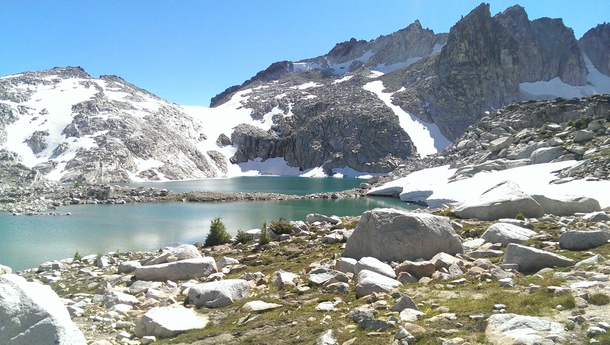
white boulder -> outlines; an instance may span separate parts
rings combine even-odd
[[[42,345],[82,345],[87,343],[83,334],[72,321],[66,308],[55,292],[48,286],[32,282],[28,282],[22,277],[12,274],[5,274],[0,277],[0,344],[9,345],[33,344]]]
[[[542,344],[542,341],[555,337],[566,337],[567,335],[562,324],[536,317],[513,314],[502,314],[498,313],[490,316],[487,321],[486,335],[486,339],[493,344],[501,345],[508,344],[521,344],[525,345],[538,344]]]
[[[139,337],[152,336],[163,338],[175,337],[179,334],[192,329],[200,329],[205,327],[209,320],[206,315],[199,313],[192,309],[187,308],[177,305],[170,307],[157,307],[153,308],[144,314],[137,323],[134,329],[135,335]]]
[[[485,221],[489,221],[504,218],[513,218],[520,213],[527,217],[534,218],[538,218],[544,215],[544,210],[532,197],[524,193],[517,184],[511,181],[504,181],[491,188],[480,195],[460,203],[455,207],[453,211],[456,216],[460,218],[474,218]]]
[[[163,263],[168,262],[184,260],[188,259],[201,258],[202,256],[199,251],[195,246],[187,244],[183,244],[176,247],[170,247],[164,248],[161,254],[157,257],[145,264],[148,265],[154,265]]]
[[[216,308],[226,306],[231,304],[235,301],[249,297],[250,293],[250,286],[246,280],[238,279],[229,279],[194,285],[190,288],[188,294],[188,300],[196,306],[200,307],[203,306],[210,308]]]
[[[401,283],[396,280],[372,271],[364,270],[359,272],[356,278],[357,283],[356,290],[356,296],[359,298],[370,294],[374,292],[390,292],[394,289],[402,285]]]
[[[134,274],[138,280],[160,281],[164,282],[168,280],[174,281],[181,280],[185,280],[202,277],[206,277],[213,273],[217,273],[218,271],[215,260],[211,257],[203,257],[199,258],[189,259],[173,262],[165,263],[154,265],[148,265],[136,268]]]
[[[354,273],[357,274],[363,270],[367,270],[375,272],[386,276],[395,279],[396,275],[394,269],[389,265],[373,257],[364,257],[356,262],[354,269]]]
[[[537,232],[514,225],[507,223],[497,223],[492,225],[482,234],[481,238],[488,242],[493,243],[501,243],[504,248],[510,243],[522,243],[526,241],[537,234],[535,233]]]

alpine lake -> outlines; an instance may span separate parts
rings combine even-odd
[[[205,240],[212,219],[219,216],[232,236],[239,230],[247,230],[261,227],[264,221],[269,222],[283,217],[287,220],[304,220],[308,213],[319,213],[327,215],[348,216],[361,215],[364,211],[380,207],[390,207],[414,210],[417,206],[405,203],[396,198],[372,197],[312,199],[272,201],[222,202],[204,202],[200,203],[182,202],[139,203],[119,205],[79,205],[63,206],[54,211],[55,215],[14,216],[7,212],[0,212],[0,264],[8,266],[15,271],[36,267],[46,261],[70,258],[78,251],[81,256],[116,251],[152,251],[179,243],[193,243]],[[200,191],[235,192],[261,192],[304,195],[316,193],[341,191],[356,188],[365,180],[353,178],[313,178],[274,176],[257,176],[189,181],[129,184],[132,186],[141,186],[172,190],[177,192]]]

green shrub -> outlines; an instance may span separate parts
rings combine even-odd
[[[259,237],[259,244],[261,245],[265,245],[269,243],[271,241],[270,236],[267,230],[267,226],[266,222],[263,222],[263,227],[262,225],[261,233]]]
[[[525,216],[520,212],[516,214],[515,219],[520,220],[525,220]]]
[[[236,237],[236,241],[240,243],[245,244],[253,241],[254,235],[252,234],[248,234],[241,230],[238,230],[237,233]]]
[[[76,251],[73,257],[73,260],[76,261],[80,261],[82,259],[82,255],[80,255],[78,251]]]
[[[286,222],[285,218],[280,217],[278,221],[271,221],[270,228],[275,234],[279,235],[284,234],[288,234],[292,233],[293,229],[291,224]]]
[[[231,238],[230,234],[226,230],[226,228],[220,217],[216,217],[211,221],[210,230],[206,238],[204,245],[206,247],[218,245],[230,242]]]

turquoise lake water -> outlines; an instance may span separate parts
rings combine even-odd
[[[269,222],[283,217],[288,220],[304,220],[308,213],[344,216],[361,214],[367,210],[379,207],[391,207],[409,209],[415,208],[394,198],[371,197],[355,198],[249,202],[210,203],[146,203],[119,205],[77,205],[62,207],[56,210],[62,214],[70,212],[70,216],[65,215],[13,216],[9,213],[0,212],[0,263],[17,270],[35,267],[45,261],[70,257],[77,251],[82,255],[101,253],[118,250],[123,251],[154,250],[176,243],[192,243],[205,240],[211,220],[219,215],[231,234],[236,234],[238,230],[246,230],[261,227],[263,221]],[[305,194],[325,191],[344,190],[345,183],[358,185],[361,181],[356,179],[264,177],[251,177],[245,179],[246,186],[252,183],[259,186],[258,191],[283,192],[272,186],[284,188],[289,184],[286,190],[305,190],[303,185],[312,184]],[[222,185],[218,190],[238,192],[253,191],[242,189],[237,181],[215,180],[230,182],[232,190]],[[154,186],[175,190],[173,184],[184,185],[195,181],[158,184]],[[299,186],[293,186],[286,180],[299,183]],[[320,191],[314,188],[327,188]]]

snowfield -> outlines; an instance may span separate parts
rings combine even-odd
[[[437,207],[446,203],[461,202],[479,195],[501,182],[509,180],[515,182],[527,195],[539,194],[551,197],[564,195],[585,196],[598,200],[602,208],[610,206],[610,181],[593,181],[577,180],[560,184],[549,184],[557,178],[553,172],[574,165],[576,161],[560,162],[525,166],[501,171],[489,171],[479,172],[470,178],[449,183],[449,179],[458,169],[450,169],[449,166],[444,166],[418,171],[407,176],[387,183],[371,190],[368,195],[376,195],[399,196],[402,201],[424,201],[431,207]]]

